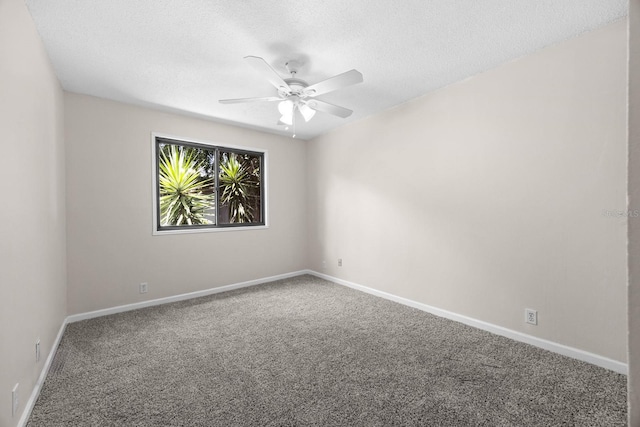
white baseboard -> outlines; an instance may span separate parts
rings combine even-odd
[[[628,364],[595,354],[509,329],[462,315],[391,294],[311,270],[303,272],[326,280],[399,303],[442,317],[518,341],[598,366],[626,375],[628,374]]]
[[[45,381],[54,358],[62,338],[67,322],[66,318],[63,321],[55,340],[36,383],[29,398],[26,403],[21,417],[18,422],[18,427],[22,427],[26,426],[34,406],[38,398],[43,385]]]
[[[307,270],[301,271],[293,272],[242,282],[204,290],[167,297],[129,304],[88,312],[72,315],[66,318],[67,323],[71,323],[79,321],[118,313],[169,303],[186,300],[247,287],[302,275],[307,274]]]

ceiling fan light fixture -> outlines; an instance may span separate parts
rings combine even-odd
[[[295,106],[293,102],[289,100],[284,100],[278,104],[278,109],[282,116],[280,119],[280,121],[288,125],[292,125],[293,121],[293,117],[294,111]]]
[[[278,104],[278,109],[280,113],[284,116],[291,116],[293,115],[293,111],[294,105],[292,101],[288,100],[284,100]]]
[[[284,115],[280,117],[280,122],[290,126],[293,124],[293,116],[286,116]]]
[[[314,116],[316,111],[309,107],[308,105],[302,103],[298,105],[298,108],[303,117],[306,122],[309,122],[313,116]]]

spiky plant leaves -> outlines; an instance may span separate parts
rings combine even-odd
[[[250,196],[255,192],[256,186],[254,177],[250,175],[245,166],[240,160],[238,155],[234,153],[228,153],[222,157],[219,167],[220,169],[219,184],[222,191],[220,198],[221,203],[229,206],[229,221],[232,223],[238,223],[253,222],[254,218],[253,209],[249,202]]]
[[[196,149],[174,145],[167,145],[160,150],[159,175],[161,225],[166,226],[195,225],[210,224],[211,222],[205,215],[206,211],[212,208],[215,195],[207,192],[214,182],[212,178],[203,177],[200,172],[206,168],[206,162],[196,160]]]

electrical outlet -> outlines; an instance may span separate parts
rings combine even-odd
[[[322,270],[325,271],[326,269],[326,262],[324,259],[322,262]]]
[[[341,267],[342,267],[343,263],[342,259],[340,257],[338,260],[338,266]]]
[[[40,346],[40,339],[37,339],[35,347],[36,353],[36,362],[39,362],[40,360],[41,355]]]
[[[144,282],[139,284],[139,290],[140,294],[143,294],[148,292],[148,283]]]
[[[13,417],[17,414],[19,405],[19,398],[18,391],[19,383],[16,383],[16,384],[12,390],[12,417]]]
[[[525,309],[525,322],[533,325],[537,325],[538,323],[537,315],[537,311],[532,309]]]

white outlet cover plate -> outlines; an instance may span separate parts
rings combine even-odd
[[[537,325],[537,311],[532,309],[525,309],[525,322],[533,325]]]

